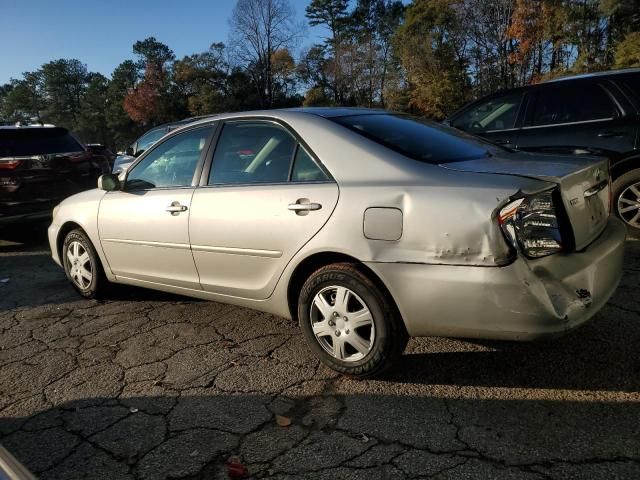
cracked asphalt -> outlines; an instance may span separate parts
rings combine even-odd
[[[299,329],[286,319],[235,307],[125,287],[116,289],[107,302],[84,300],[77,297],[41,242],[26,246],[0,242],[0,442],[41,479],[229,479],[226,462],[237,456],[252,478],[295,479],[496,478],[505,479],[640,479],[640,296],[636,293],[640,278],[640,242],[628,241],[626,273],[614,298],[589,324],[553,342],[516,344],[427,338],[412,340],[400,362],[380,379],[360,381],[339,376],[323,366],[308,352]]]

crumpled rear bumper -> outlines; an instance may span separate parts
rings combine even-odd
[[[587,321],[608,301],[619,283],[622,273],[626,227],[618,219],[611,217],[601,236],[583,251],[569,254],[557,254],[534,260],[518,257],[514,263],[503,267],[483,267],[369,262],[368,266],[380,276],[394,298],[411,336],[442,336],[515,340],[528,340],[561,334]]]

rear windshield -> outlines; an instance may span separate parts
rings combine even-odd
[[[29,156],[61,153],[82,152],[83,148],[69,133],[66,129],[59,127],[52,128],[48,127],[38,128],[28,128],[0,129],[0,157],[10,157]]]
[[[413,159],[427,163],[438,164],[484,157],[487,156],[491,147],[475,138],[451,128],[432,122],[401,114],[363,114],[358,115],[330,118],[335,122],[384,146]]]

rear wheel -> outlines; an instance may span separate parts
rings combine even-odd
[[[96,251],[88,237],[82,230],[77,229],[68,233],[64,241],[62,251],[62,258],[65,272],[67,277],[79,294],[87,298],[94,298],[99,296],[104,290],[108,282],[106,278]]]
[[[333,264],[319,269],[310,276],[303,286],[299,297],[298,314],[305,337],[310,347],[319,358],[332,369],[348,375],[363,377],[376,375],[389,366],[403,351],[409,339],[401,319],[387,293],[380,288],[368,277],[352,264]]]
[[[630,231],[636,234],[640,234],[640,171],[635,170],[628,172],[616,179],[612,186],[614,207],[616,215],[627,224]]]

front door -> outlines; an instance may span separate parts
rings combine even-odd
[[[295,253],[318,232],[330,217],[338,198],[338,187],[323,168],[288,130],[278,124],[267,121],[237,121],[225,123],[216,148],[207,185],[197,189],[193,197],[190,220],[190,236],[193,253],[204,290],[220,294],[255,299],[265,299],[272,293],[282,272]]]
[[[194,176],[212,128],[208,126],[191,130],[172,136],[152,148],[129,173],[122,191],[109,192],[104,196],[99,209],[98,220],[101,243],[110,268],[115,276],[174,286],[200,289],[199,279],[190,248],[188,226],[194,187]]]

